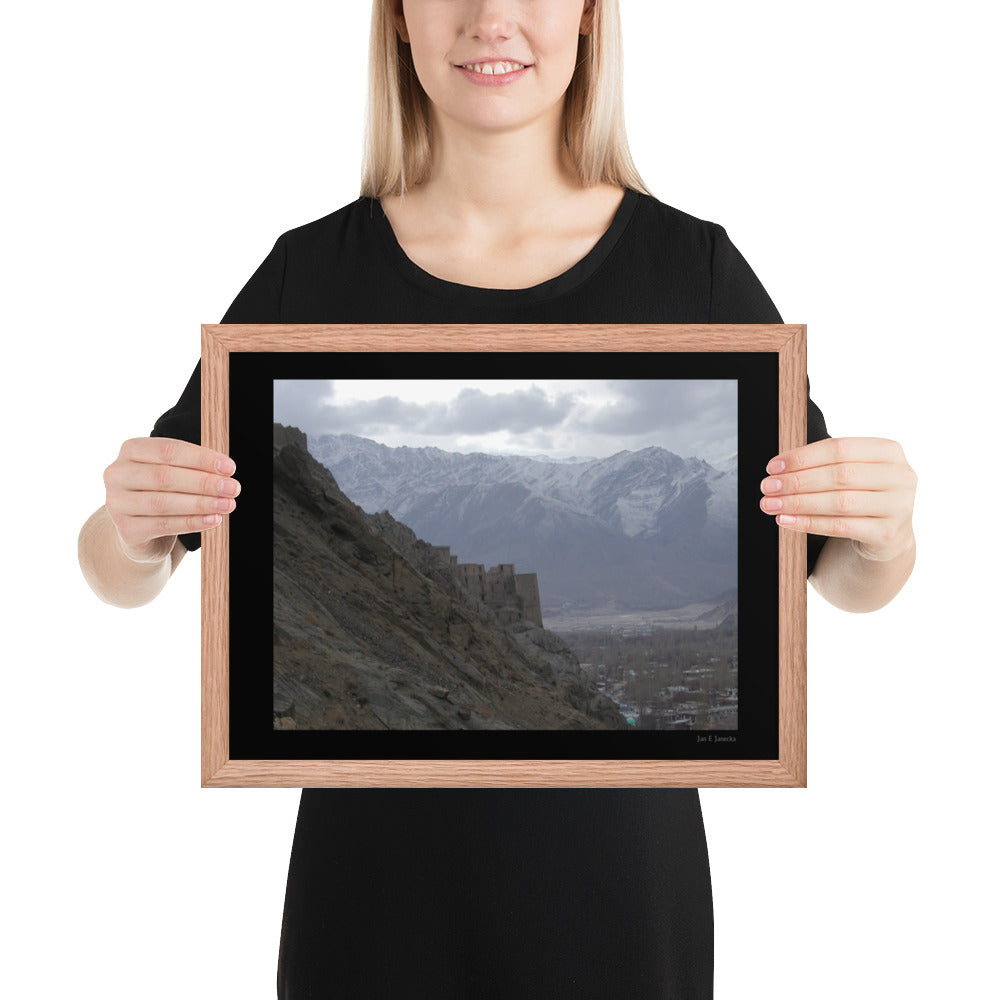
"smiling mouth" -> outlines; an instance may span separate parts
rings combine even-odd
[[[459,68],[461,68],[484,75],[498,76],[517,71],[526,68],[526,64],[508,61],[502,61],[490,63],[459,64]]]

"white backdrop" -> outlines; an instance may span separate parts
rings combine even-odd
[[[2,501],[7,532],[4,883],[6,978],[12,997],[72,995],[98,987],[105,997],[272,997],[285,874],[298,792],[199,789],[199,571],[193,555],[153,606],[126,612],[102,605],[87,589],[75,563],[78,527],[104,501],[101,474],[125,438],[144,434],[179,394],[199,353],[199,324],[217,321],[281,232],[330,212],[357,197],[369,4],[182,0],[171,4],[36,2],[6,15],[3,263],[7,369],[2,404],[10,441]],[[833,434],[895,437],[921,477],[917,500],[918,569],[894,604],[872,616],[845,615],[811,596],[809,610],[810,788],[796,791],[708,790],[702,794],[715,878],[718,999],[979,996],[995,978],[986,950],[996,937],[993,799],[996,705],[992,507],[997,485],[989,378],[996,354],[995,176],[987,3],[940,5],[850,0],[834,7],[773,0],[685,5],[625,0],[626,102],[633,158],[659,199],[726,226],[789,322],[808,323],[811,384]]]

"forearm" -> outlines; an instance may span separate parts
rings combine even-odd
[[[102,601],[121,608],[133,608],[149,603],[159,594],[186,551],[177,539],[163,555],[146,561],[135,561],[125,554],[117,531],[106,508],[102,507],[89,518],[81,530],[78,541],[78,556],[82,572],[89,586]],[[170,540],[165,540],[165,549]]]
[[[911,574],[915,560],[915,541],[901,554],[893,559],[883,562],[866,559],[857,553],[848,537],[828,538],[822,549],[813,572],[808,578],[818,593],[831,604],[843,610],[856,613],[875,611],[889,603],[902,588]]]

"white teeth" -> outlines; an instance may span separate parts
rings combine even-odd
[[[463,68],[470,69],[478,73],[486,75],[500,75],[524,68],[522,64],[507,62],[502,62],[493,64],[485,63],[464,66]]]

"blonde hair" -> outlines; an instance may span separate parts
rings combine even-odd
[[[360,196],[377,198],[401,194],[428,177],[431,161],[429,100],[417,77],[408,44],[401,40],[394,19],[394,0],[373,0],[369,50],[369,76]],[[564,141],[583,188],[606,182],[649,194],[632,160],[626,138],[623,109],[623,52],[618,0],[596,0],[592,33],[579,36],[577,66],[565,96]]]

